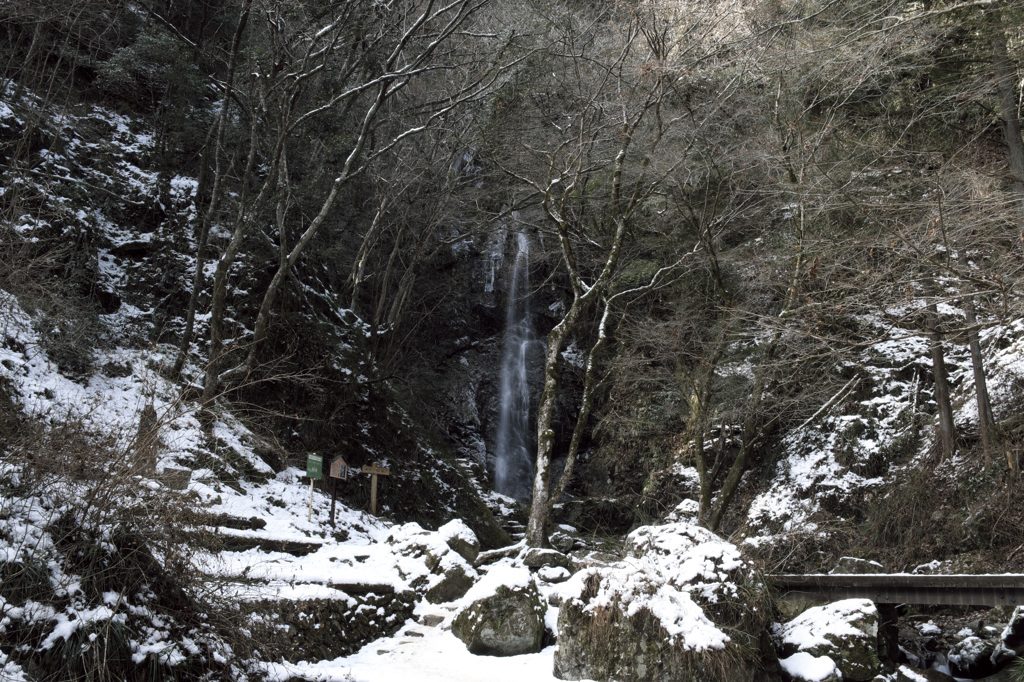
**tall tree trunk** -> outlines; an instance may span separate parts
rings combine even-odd
[[[217,211],[222,193],[223,172],[221,168],[221,148],[224,141],[241,40],[250,15],[252,0],[245,0],[233,37],[227,77],[221,106],[215,126],[216,135],[209,135],[204,150],[203,157],[212,152],[214,160],[214,175],[209,205],[204,213],[197,239],[196,267],[193,276],[192,289],[186,313],[186,323],[178,354],[171,371],[172,376],[176,377],[180,374],[187,357],[194,334],[198,298],[204,282],[205,256],[211,225]],[[202,189],[202,176],[206,173],[207,159],[203,158],[201,163],[200,184],[197,194],[198,200]]]
[[[538,405],[537,425],[538,445],[531,509],[526,534],[527,544],[532,547],[547,547],[547,529],[550,505],[550,485],[555,433],[552,427],[560,380],[561,353],[568,337],[582,317],[585,300],[581,298],[575,300],[563,318],[549,333],[545,359],[545,374],[544,387]]]
[[[209,410],[218,391],[223,363],[224,345],[224,323],[227,307],[227,283],[231,268],[240,250],[247,228],[255,216],[259,215],[272,190],[276,188],[278,169],[284,146],[284,135],[279,135],[271,156],[269,172],[258,194],[250,205],[249,196],[258,150],[258,114],[254,114],[252,118],[247,159],[240,183],[242,188],[231,238],[217,264],[214,275],[211,297],[209,358],[205,376],[202,403],[204,411]]]
[[[1016,86],[1016,79],[1008,57],[1006,36],[1001,16],[998,10],[989,13],[989,21],[992,30],[991,45],[994,76],[998,99],[999,113],[1007,149],[1011,176],[1011,186],[1017,195],[1019,226],[1024,230],[1024,145],[1015,94]]]
[[[760,440],[764,427],[760,422],[760,408],[771,362],[774,358],[780,334],[775,334],[765,349],[762,361],[756,370],[754,380],[748,400],[742,431],[742,445],[728,472],[720,490],[706,517],[701,519],[705,527],[712,531],[717,531],[731,502],[735,495],[754,449]]]
[[[562,473],[548,503],[548,513],[549,515],[554,505],[564,494],[572,477],[576,461],[589,416],[592,411],[597,384],[596,358],[607,341],[607,323],[609,318],[611,305],[605,300],[604,308],[598,330],[598,338],[592,346],[588,355],[585,372],[584,384],[580,406]]]
[[[976,328],[976,317],[973,297],[967,297],[965,304],[966,319],[968,326],[968,334],[979,416],[978,423],[984,451],[984,459],[986,466],[990,465],[992,460],[992,454],[997,444],[997,428],[992,411],[987,388],[987,384],[978,332]]]
[[[930,350],[932,358],[935,399],[938,405],[939,419],[939,436],[941,452],[940,461],[953,454],[955,446],[955,430],[948,383],[948,375],[944,361],[944,353],[942,345],[942,335],[939,329],[937,307],[934,299],[927,307],[926,323],[930,337]],[[930,281],[926,285],[928,294],[934,297],[935,293],[934,286]]]
[[[695,379],[690,400],[690,411],[688,429],[690,436],[687,440],[693,440],[695,459],[700,489],[698,504],[698,518],[704,518],[708,513],[713,497],[714,476],[708,465],[705,436],[708,400],[710,396],[710,380],[713,373],[713,368],[701,378]],[[723,423],[719,439],[720,444],[725,436]]]
[[[709,357],[702,361],[700,371],[694,382],[690,402],[690,415],[687,427],[687,439],[694,442],[695,456],[700,488],[700,496],[698,502],[698,519],[704,519],[710,512],[714,490],[714,483],[722,462],[724,441],[726,437],[726,425],[722,423],[719,438],[719,452],[714,467],[709,467],[706,445],[705,432],[707,428],[708,408],[710,404],[712,384],[717,366],[727,345],[727,327],[716,342]]]

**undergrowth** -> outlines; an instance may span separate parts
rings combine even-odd
[[[80,416],[51,414],[48,421],[26,419],[20,427],[9,431],[0,474],[0,636],[0,678],[5,668],[18,666],[29,678],[41,682],[127,680],[140,682],[195,679],[242,679],[246,675],[231,653],[245,636],[204,597],[203,579],[194,566],[192,542],[186,542],[193,502],[186,496],[165,489],[140,476],[132,439],[119,440],[91,431]]]

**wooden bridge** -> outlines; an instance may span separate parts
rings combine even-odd
[[[850,598],[863,598],[872,600],[877,604],[914,604],[979,606],[1024,605],[1024,574],[974,575],[852,574],[811,574],[807,575],[770,575],[767,580],[778,590],[784,600],[832,601]]]

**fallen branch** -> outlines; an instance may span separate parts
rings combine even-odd
[[[859,384],[859,377],[854,377],[848,382],[828,401],[808,419],[797,428],[798,431],[807,426],[841,400]]]

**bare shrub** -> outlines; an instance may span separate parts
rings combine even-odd
[[[162,420],[150,420],[148,429],[128,438],[97,431],[81,411],[30,420],[17,438],[9,441],[0,475],[0,543],[7,551],[7,560],[0,562],[0,615],[2,639],[16,645],[6,656],[38,680],[147,680],[227,674],[226,660],[236,648],[225,643],[225,632],[237,642],[243,636],[211,606],[206,579],[197,568],[196,516],[190,496],[159,487],[140,475],[136,453],[142,439],[152,438]],[[54,636],[55,623],[63,626],[68,637]],[[197,645],[186,650],[180,643],[187,639]]]

